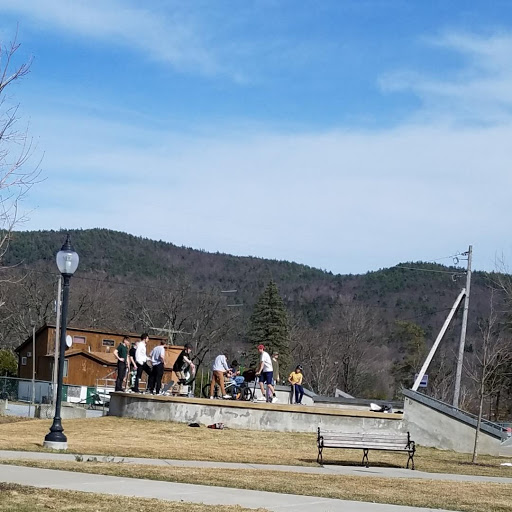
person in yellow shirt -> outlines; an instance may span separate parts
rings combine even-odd
[[[302,371],[303,367],[299,364],[294,371],[289,374],[288,381],[292,386],[292,395],[294,391],[295,397],[295,404],[302,405],[302,399],[304,394],[304,390],[302,385],[303,377]]]

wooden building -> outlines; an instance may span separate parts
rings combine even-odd
[[[114,352],[125,335],[130,336],[130,341],[135,342],[140,339],[140,334],[118,333],[97,329],[67,328],[67,335],[72,337],[73,343],[71,348],[67,349],[65,355],[64,375],[63,384],[79,386],[108,386],[116,376],[117,363]],[[35,380],[52,381],[53,372],[54,354],[56,343],[56,329],[54,325],[45,324],[35,332],[35,345],[32,336],[28,338],[15,350],[18,355],[18,377],[25,379],[32,379],[34,357],[35,359]],[[172,367],[183,347],[166,345],[165,368],[163,383],[172,380]],[[147,345],[148,358],[151,350],[166,338],[158,336],[150,336]]]

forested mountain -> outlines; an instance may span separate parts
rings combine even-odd
[[[421,359],[440,329],[449,310],[465,283],[464,269],[431,263],[401,263],[394,267],[360,275],[337,275],[297,263],[206,252],[104,229],[69,230],[74,247],[80,257],[79,269],[72,280],[70,324],[78,326],[134,331],[162,328],[172,331],[169,335],[174,343],[194,342],[197,353],[207,361],[220,344],[226,344],[235,357],[241,358],[252,349],[247,340],[248,321],[256,301],[271,279],[275,282],[288,312],[292,358],[309,366],[309,384],[318,391],[331,394],[337,385],[354,394],[392,396],[403,378],[410,378],[415,364],[410,358]],[[15,346],[27,337],[33,322],[53,321],[57,277],[55,254],[60,248],[68,231],[13,232],[10,246],[2,261],[4,282],[0,294],[0,342],[3,347]],[[477,321],[489,313],[489,288],[497,276],[474,271],[470,307],[468,341],[469,351],[479,332]],[[443,369],[443,380],[453,374],[454,348],[460,335],[460,310],[434,363]],[[447,384],[439,381],[438,396]]]

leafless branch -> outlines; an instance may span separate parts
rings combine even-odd
[[[13,105],[9,104],[5,95],[6,88],[29,73],[32,59],[19,65],[14,64],[16,53],[20,47],[16,35],[14,40],[5,46],[0,44],[0,263],[5,254],[11,238],[11,233],[15,226],[26,219],[19,209],[20,200],[25,196],[32,186],[40,181],[40,160],[33,165],[28,162],[34,157],[36,148],[33,139],[28,136],[28,128],[22,129],[18,127],[19,117],[19,105]]]

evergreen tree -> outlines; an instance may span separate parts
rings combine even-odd
[[[17,368],[18,366],[16,357],[12,351],[7,349],[0,349],[0,376],[6,376],[15,377],[17,374]]]
[[[249,340],[256,347],[260,344],[265,345],[266,349],[269,353],[278,352],[280,361],[281,373],[284,375],[289,368],[290,362],[290,345],[287,312],[275,282],[271,280],[257,301],[250,319],[250,325],[248,335]]]
[[[414,382],[415,374],[419,372],[428,352],[425,337],[425,331],[415,323],[406,321],[397,321],[391,337],[393,343],[397,343],[401,356],[399,360],[394,362],[392,369],[392,374],[395,380],[395,395],[400,397],[401,387],[410,388]]]

